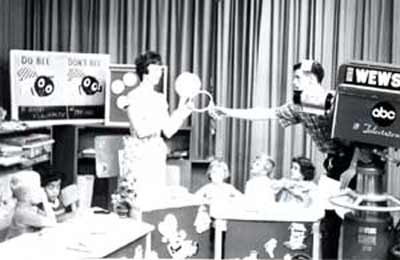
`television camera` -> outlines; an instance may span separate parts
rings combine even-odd
[[[338,206],[353,210],[346,214],[343,221],[343,231],[342,235],[343,251],[340,256],[344,259],[400,259],[400,241],[395,241],[396,232],[393,226],[393,218],[391,212],[400,211],[400,200],[386,192],[384,174],[389,162],[393,162],[399,167],[400,162],[388,153],[388,147],[400,148],[400,96],[400,68],[389,64],[357,62],[349,62],[339,67],[336,89],[333,97],[327,98],[324,109],[333,108],[333,116],[331,137],[349,141],[355,145],[357,157],[356,176],[356,190],[349,189],[331,198],[331,202]]]

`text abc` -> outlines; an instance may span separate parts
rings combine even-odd
[[[396,115],[396,112],[391,110],[389,111],[388,111],[384,108],[381,105],[381,107],[373,109],[372,111],[372,115],[374,118],[378,118],[385,119],[394,120]]]

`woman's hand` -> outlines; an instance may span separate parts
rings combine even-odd
[[[194,102],[192,98],[186,97],[180,97],[178,105],[178,109],[187,110],[193,111],[194,107]]]
[[[180,113],[181,119],[182,121],[186,119],[193,111],[194,107],[194,103],[192,99],[188,98],[183,98],[181,97],[179,101],[178,106],[176,112],[178,112],[179,115]]]

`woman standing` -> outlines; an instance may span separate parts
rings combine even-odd
[[[136,196],[136,202],[141,203],[144,201],[160,198],[166,186],[166,163],[167,147],[163,140],[161,134],[168,138],[175,134],[184,121],[191,113],[191,109],[189,104],[189,100],[180,100],[178,107],[170,116],[168,109],[168,105],[165,96],[161,93],[157,92],[154,88],[159,82],[162,76],[162,72],[161,59],[160,55],[154,52],[149,51],[139,56],[135,61],[136,72],[140,80],[139,85],[128,93],[126,111],[130,125],[130,136],[124,137],[124,142],[123,163],[126,167],[122,167],[122,179],[128,179],[133,183]]]

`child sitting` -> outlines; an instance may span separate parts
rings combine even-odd
[[[42,165],[35,168],[41,175],[41,183],[44,190],[46,194],[48,201],[52,208],[56,216],[57,222],[62,222],[74,215],[72,211],[71,206],[66,207],[61,199],[61,180],[62,174],[54,169],[49,165]]]
[[[253,201],[261,202],[262,204],[267,203],[273,203],[275,200],[275,196],[272,187],[273,171],[276,165],[274,160],[269,156],[265,154],[261,154],[255,158],[250,167],[250,178],[247,182],[245,188],[245,196]]]
[[[208,177],[211,182],[205,185],[199,189],[195,194],[199,196],[204,199],[206,203],[210,204],[219,205],[219,203],[224,203],[229,200],[235,198],[239,198],[244,195],[239,191],[232,185],[224,182],[230,175],[229,171],[228,166],[224,161],[218,159],[214,159],[209,165],[206,172]],[[213,223],[211,228],[210,237],[210,241],[215,241],[214,233],[215,235],[215,223]],[[211,222],[212,218],[208,215],[209,221],[206,221],[207,217],[203,216],[204,226]],[[222,237],[222,244],[224,244],[226,231],[223,231],[221,235]],[[224,252],[222,252],[222,258],[224,258]],[[223,230],[226,230],[226,227],[222,227]]]
[[[305,206],[309,206],[312,202],[312,199],[316,197],[314,196],[317,191],[317,185],[313,182],[315,175],[315,168],[311,160],[302,156],[292,158],[290,173],[287,179],[281,180],[275,183],[276,195],[276,201],[280,202],[302,204]]]
[[[44,227],[54,226],[56,223],[56,219],[53,211],[47,201],[46,195],[40,184],[40,176],[36,171],[26,170],[17,173],[10,179],[10,184],[12,195],[16,199],[16,203],[11,223],[6,237],[7,239],[15,237],[24,233],[37,231]]]
[[[206,202],[211,202],[215,200],[222,200],[242,196],[243,194],[239,191],[232,185],[224,182],[229,176],[229,172],[227,164],[223,160],[214,159],[210,164],[207,170],[207,176],[211,182],[205,185],[198,190],[195,194],[208,201]]]
[[[60,196],[61,184],[61,175],[56,172],[51,172],[49,169],[46,173],[41,176],[42,180],[42,186],[46,194],[48,201],[52,208],[57,218],[57,221],[59,221],[60,216],[66,212],[65,208],[61,201],[59,197]]]

